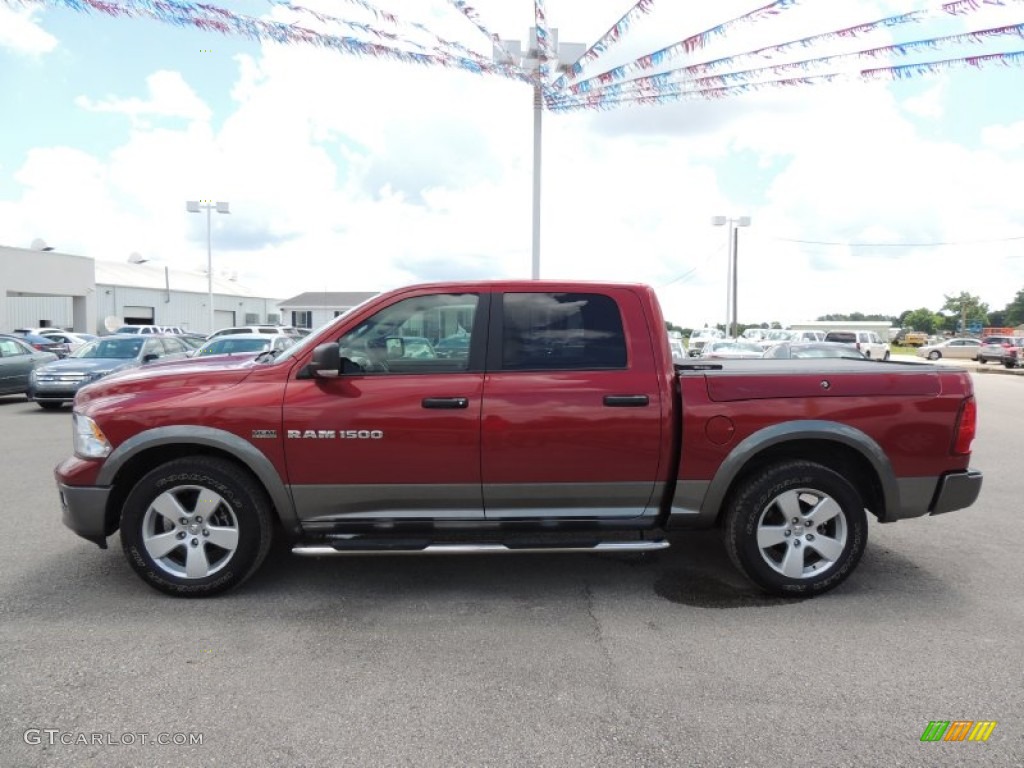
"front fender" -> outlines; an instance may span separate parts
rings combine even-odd
[[[199,445],[215,449],[227,454],[246,465],[256,476],[266,490],[277,511],[282,523],[289,532],[298,533],[300,527],[292,496],[271,461],[249,442],[233,433],[214,428],[191,425],[183,425],[154,428],[137,434],[122,443],[106,458],[96,480],[97,486],[112,486],[119,473],[133,458],[150,449],[186,445]]]

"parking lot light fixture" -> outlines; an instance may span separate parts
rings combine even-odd
[[[207,266],[208,278],[209,329],[210,334],[215,330],[215,314],[213,298],[213,279],[211,233],[211,214],[214,209],[220,214],[230,214],[229,203],[224,201],[200,200],[202,201],[186,201],[186,210],[191,213],[199,213],[204,209],[207,214],[207,240],[208,262]]]
[[[581,43],[559,43],[557,27],[549,29],[551,59],[542,60],[543,52],[538,42],[537,27],[532,27],[529,33],[529,42],[527,51],[523,53],[521,41],[499,39],[494,47],[493,58],[497,63],[518,65],[531,74],[534,80],[533,95],[534,120],[533,125],[532,252],[531,278],[540,279],[540,218],[542,131],[542,116],[545,104],[544,88],[549,84],[541,81],[544,64],[552,71],[560,75],[568,71],[585,53],[587,46]]]
[[[727,335],[735,338],[738,330],[738,316],[737,305],[738,283],[738,227],[749,227],[752,219],[748,216],[742,216],[735,218],[731,218],[723,216],[714,216],[711,221],[713,226],[727,226],[728,246],[727,293],[726,318],[726,331]]]

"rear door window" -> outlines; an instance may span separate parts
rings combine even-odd
[[[627,367],[627,350],[621,315],[616,301],[608,295],[584,293],[510,293],[504,295],[501,364],[502,370],[543,370],[622,369]]]

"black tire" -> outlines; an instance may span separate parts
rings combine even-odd
[[[247,471],[230,461],[219,458],[180,458],[159,466],[140,479],[128,495],[122,511],[121,528],[122,547],[129,563],[142,579],[158,590],[174,596],[205,597],[224,592],[241,584],[258,569],[270,548],[272,535],[270,502],[264,490]]]
[[[760,588],[772,594],[797,597],[813,596],[831,590],[847,578],[859,562],[867,544],[867,519],[861,495],[844,477],[827,467],[808,461],[788,461],[770,466],[745,482],[735,494],[725,522],[725,543],[730,556],[737,568]],[[828,515],[819,526],[812,523],[823,513]],[[785,574],[784,568],[795,572],[799,567],[800,573]],[[809,517],[817,509],[817,516]]]
[[[942,356],[940,352],[936,350],[932,350],[928,355],[928,360],[939,360]]]
[[[1004,362],[1004,367],[1007,369],[1013,369],[1017,367],[1016,363],[1012,362]]]
[[[44,410],[60,410],[64,404],[60,402],[40,401],[36,401],[37,405]]]
[[[980,355],[977,359],[979,364],[983,364],[987,363],[987,359],[981,356]]]
[[[883,360],[887,362],[890,358],[890,351],[887,350],[884,354]]]

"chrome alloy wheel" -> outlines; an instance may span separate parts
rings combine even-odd
[[[217,573],[229,563],[239,544],[239,528],[236,516],[224,498],[207,488],[193,485],[176,486],[162,493],[153,500],[144,514],[141,527],[143,545],[155,564],[168,573],[179,578],[202,579]]]
[[[833,567],[846,549],[849,526],[841,506],[830,496],[819,490],[808,488],[790,489],[776,497],[760,512],[757,523],[757,543],[762,559],[775,571],[790,579],[803,579],[821,576]]]

